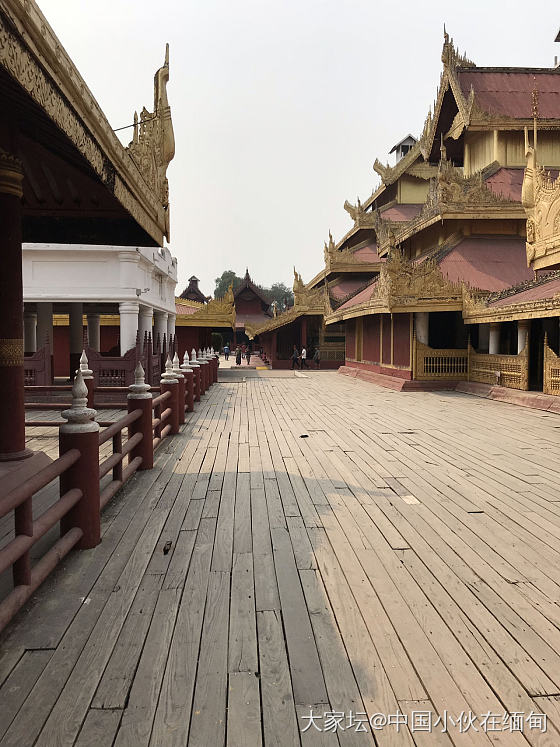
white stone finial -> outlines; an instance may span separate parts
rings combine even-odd
[[[80,371],[84,379],[89,379],[93,378],[93,371],[89,369],[88,359],[86,355],[85,350],[83,350],[80,359]]]
[[[83,377],[82,371],[79,369],[76,373],[72,388],[72,403],[71,407],[61,413],[63,418],[68,421],[59,428],[61,432],[71,433],[99,431],[99,425],[94,419],[97,414],[96,410],[87,407],[87,402],[88,390]]]
[[[174,383],[179,383],[173,370],[173,365],[170,356],[168,355],[165,366],[165,371],[162,375],[161,382]]]
[[[84,381],[82,371],[78,370],[74,379],[72,390],[72,408],[77,407],[82,407],[87,405],[87,399],[88,391]]]
[[[195,363],[197,362],[196,351],[194,347],[191,352],[191,361]]]
[[[204,356],[202,356],[202,351],[199,347],[197,358],[198,356],[198,359],[200,359]]]
[[[145,372],[143,367],[141,361],[138,361],[137,365],[134,372],[135,381],[134,382],[135,385],[145,384]]]
[[[182,365],[179,367],[183,370],[191,370],[191,364],[190,366],[188,351],[185,351]]]
[[[135,382],[129,386],[130,393],[127,396],[127,398],[134,399],[143,399],[152,398],[152,394],[149,393],[150,385],[145,383],[145,372],[143,367],[141,361],[138,361],[134,372]]]
[[[173,359],[173,366],[172,370],[174,375],[180,379],[184,379],[184,376],[181,370],[181,368],[179,358],[177,353],[175,352]]]

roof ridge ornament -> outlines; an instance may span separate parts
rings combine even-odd
[[[134,128],[133,139],[126,150],[131,157],[145,181],[155,194],[163,206],[165,213],[165,235],[169,241],[170,236],[169,215],[169,194],[168,181],[166,175],[167,168],[175,153],[175,142],[170,108],[167,96],[167,84],[169,80],[169,44],[166,44],[164,65],[156,71],[154,78],[154,109],[151,113],[144,106],[140,114],[140,122],[136,111],[134,117]]]

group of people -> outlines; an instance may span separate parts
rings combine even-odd
[[[307,362],[307,350],[303,346],[300,352],[295,344],[294,346],[291,358],[292,362],[291,370],[298,369],[309,368]],[[314,361],[316,369],[320,369],[320,352],[319,348],[316,348],[312,359]]]
[[[247,365],[250,365],[252,351],[250,347],[244,344],[242,345],[237,345],[235,351],[235,355],[236,365],[241,365],[243,358],[246,358]],[[225,360],[228,361],[231,350],[227,342],[223,349]]]

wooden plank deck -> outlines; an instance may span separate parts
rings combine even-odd
[[[138,473],[103,513],[103,541],[95,550],[69,555],[0,639],[0,745],[190,745],[197,747],[352,745],[537,745],[558,747],[560,738],[560,417],[455,393],[398,393],[331,373],[233,371],[208,392],[179,435],[164,444],[153,472]]]

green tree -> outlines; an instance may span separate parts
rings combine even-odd
[[[283,309],[284,303],[288,306],[292,306],[294,301],[292,290],[282,282],[277,282],[272,284],[270,288],[263,288],[264,291],[271,301],[275,301],[279,304],[279,309]]]
[[[220,277],[215,279],[214,299],[222,298],[226,293],[230,284],[233,284],[234,291],[244,281],[232,270],[225,270]]]

